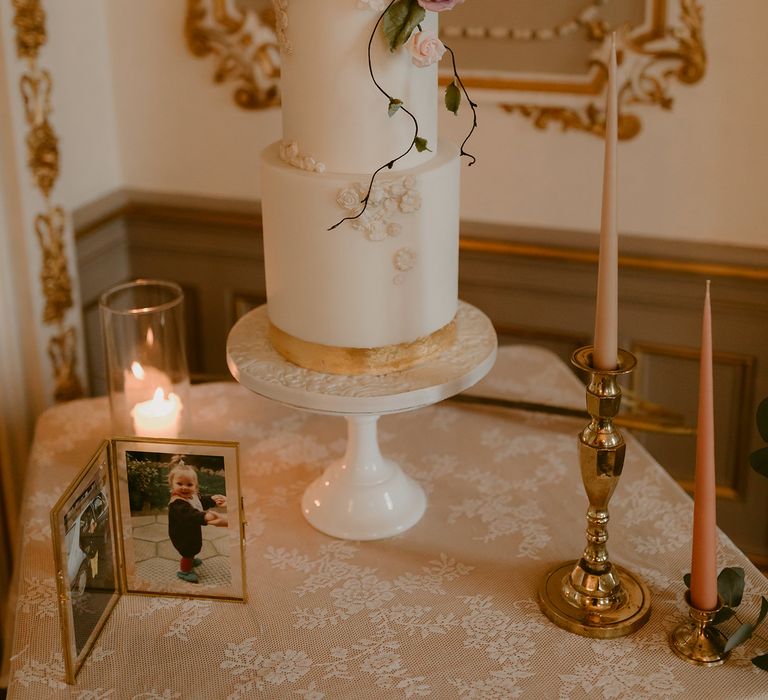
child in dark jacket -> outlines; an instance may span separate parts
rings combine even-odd
[[[171,494],[168,510],[168,531],[172,543],[181,556],[180,569],[176,574],[178,578],[191,583],[199,583],[199,578],[193,569],[203,562],[195,556],[202,550],[202,526],[211,525],[218,527],[227,527],[228,523],[226,515],[210,510],[216,506],[226,507],[226,497],[222,495],[200,495],[196,470],[190,465],[185,464],[179,455],[172,459],[168,478]]]

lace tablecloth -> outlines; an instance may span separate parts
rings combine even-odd
[[[550,624],[535,603],[535,587],[550,565],[579,556],[584,546],[586,499],[579,476],[576,435],[584,421],[541,414],[471,408],[449,403],[380,419],[381,451],[397,460],[427,491],[428,507],[424,518],[408,532],[388,540],[365,542],[337,541],[310,528],[299,511],[299,496],[330,460],[344,454],[345,420],[297,412],[256,396],[233,382],[193,387],[197,438],[241,441],[241,476],[248,525],[246,550],[249,603],[123,595],[73,686],[64,685],[48,513],[63,489],[109,431],[106,399],[77,401],[50,409],[39,420],[28,479],[9,692],[10,698],[304,698],[501,698],[639,700],[645,698],[768,698],[768,674],[751,666],[750,657],[767,651],[759,641],[737,650],[723,667],[699,669],[680,660],[668,649],[667,634],[685,616],[682,577],[689,569],[692,505],[671,479],[630,436],[623,478],[612,500],[611,558],[643,577],[653,593],[651,621],[636,634],[618,640],[598,641],[573,635]],[[476,392],[583,407],[584,388],[559,359],[543,349],[520,346],[501,349],[496,367]],[[754,619],[760,594],[768,594],[768,583],[728,539],[721,536],[719,565],[742,566],[746,571],[745,617]]]

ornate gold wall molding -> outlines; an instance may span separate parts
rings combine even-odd
[[[675,81],[685,84],[694,84],[705,76],[707,59],[702,36],[702,8],[696,0],[679,0],[679,25],[671,25],[666,20],[667,0],[655,0],[649,30],[634,34],[624,26],[618,33],[620,77],[623,63],[627,77],[619,85],[619,139],[631,139],[641,131],[642,123],[639,114],[629,110],[640,105],[660,107],[666,111],[672,108],[671,86]],[[602,100],[598,103],[591,101],[582,107],[539,105],[528,103],[502,103],[501,107],[508,112],[518,113],[531,121],[536,128],[545,129],[551,124],[558,124],[564,131],[577,130],[603,137],[605,118]],[[603,57],[593,61],[603,84],[607,78],[607,65]],[[607,35],[595,34],[593,38],[603,40],[603,49],[609,40]]]
[[[233,96],[236,104],[247,109],[260,109],[279,105],[278,81],[280,73],[279,62],[279,49],[275,32],[275,16],[270,0],[187,0],[187,11],[185,25],[185,35],[189,49],[197,57],[212,55],[217,59],[213,78],[216,83],[233,82],[238,83]]]
[[[14,23],[16,30],[16,37],[17,55],[22,58],[36,59],[40,48],[47,40],[44,12],[38,0],[13,0],[13,5],[15,10]]]
[[[40,0],[13,0],[17,56],[27,63],[19,84],[28,131],[26,136],[27,162],[31,176],[44,201],[44,210],[35,216],[34,229],[43,256],[40,277],[45,304],[42,316],[43,323],[56,328],[48,340],[47,351],[52,366],[55,384],[53,394],[56,401],[69,400],[83,396],[83,388],[77,370],[77,335],[75,327],[66,322],[67,311],[73,307],[72,285],[65,245],[66,218],[63,209],[51,201],[51,194],[60,173],[58,138],[50,121],[52,84],[50,73],[39,66],[39,50],[47,41],[45,13]]]

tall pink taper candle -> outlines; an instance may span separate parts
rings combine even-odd
[[[618,253],[616,192],[617,166],[616,159],[618,128],[617,105],[615,34],[611,38],[606,113],[604,170],[596,310],[593,365],[597,369],[609,370],[617,367],[618,327]]]
[[[716,551],[716,497],[712,351],[711,312],[709,282],[707,281],[703,313],[700,368],[694,500],[694,509],[690,598],[692,606],[702,610],[713,610],[718,606]]]

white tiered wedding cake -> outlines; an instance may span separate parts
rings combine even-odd
[[[282,59],[283,139],[263,151],[261,183],[268,310],[271,343],[289,360],[313,370],[343,374],[383,374],[411,366],[452,342],[457,302],[459,202],[459,155],[454,145],[437,144],[438,66],[416,67],[405,45],[391,52],[381,31],[372,33],[382,11],[378,0],[275,0]],[[389,116],[387,98],[375,87],[367,60],[369,39],[372,70],[378,83],[416,117],[419,137],[426,139],[430,151],[415,149],[376,176],[364,213],[331,229],[339,220],[359,214],[373,171],[401,155],[414,140],[414,123],[401,108]],[[428,11],[420,29],[437,32],[437,14]]]

